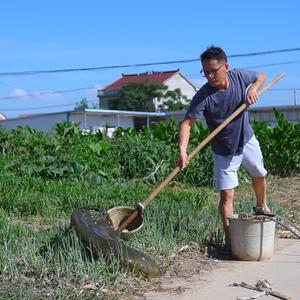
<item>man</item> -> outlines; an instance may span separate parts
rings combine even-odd
[[[204,115],[209,130],[212,131],[237,109],[241,104],[246,103],[247,107],[258,101],[257,91],[263,84],[265,80],[265,76],[263,73],[240,69],[229,70],[226,53],[220,48],[212,46],[201,54],[202,72],[203,76],[207,78],[207,83],[197,92],[193,99],[184,119],[181,124],[179,134],[179,152],[178,165],[182,170],[188,165],[187,156],[187,149],[191,126],[196,120]],[[244,110],[215,137],[213,139],[211,144],[212,148],[214,164],[214,180],[216,189],[220,191],[220,195],[219,210],[223,225],[225,237],[225,245],[223,248],[225,252],[231,253],[228,217],[233,214],[233,209],[234,189],[238,184],[237,171],[241,165],[248,171],[252,178],[252,184],[256,197],[257,202],[256,205],[260,212],[268,214],[270,211],[266,202],[266,185],[265,176],[267,173],[263,165],[263,159],[259,144],[254,134],[249,122],[247,110]]]

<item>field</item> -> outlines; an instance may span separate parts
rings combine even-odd
[[[145,199],[158,184],[174,168],[177,154],[176,144],[178,127],[171,122],[140,132],[120,130],[114,139],[108,139],[102,134],[83,134],[75,124],[59,124],[52,135],[46,135],[27,128],[19,128],[13,131],[0,131],[0,146],[2,154],[0,160],[0,234],[2,242],[0,248],[0,299],[118,299],[122,296],[141,293],[146,289],[157,289],[161,285],[159,280],[148,281],[137,277],[117,260],[94,259],[83,252],[77,238],[70,229],[70,217],[74,208],[80,206],[97,207],[104,211],[118,205],[134,206]],[[157,261],[165,273],[161,280],[172,280],[179,277],[187,277],[213,267],[214,261],[206,255],[207,248],[205,242],[219,244],[224,241],[217,209],[218,196],[212,187],[211,160],[210,148],[206,147],[191,163],[189,168],[177,176],[166,189],[157,196],[145,210],[145,225],[128,244],[150,256]],[[254,124],[256,134],[261,142],[269,175],[268,197],[272,211],[299,222],[300,125],[289,124],[278,114],[278,126],[272,129],[261,123]],[[251,211],[254,201],[249,178],[245,172],[240,171],[240,185],[237,190],[235,206],[236,211]],[[191,147],[195,146],[208,132],[200,124],[193,128],[191,139]]]

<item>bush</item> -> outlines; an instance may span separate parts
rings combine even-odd
[[[286,176],[300,172],[300,123],[294,124],[288,122],[284,120],[284,115],[276,110],[274,108],[274,114],[275,114],[277,123],[275,127],[270,127],[264,122],[253,122],[253,128],[260,143],[264,158],[266,168],[271,174],[275,175]]]

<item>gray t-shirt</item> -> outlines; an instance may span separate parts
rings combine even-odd
[[[221,91],[211,86],[207,83],[196,93],[186,114],[187,117],[200,118],[204,115],[209,130],[212,131],[217,127],[240,106],[245,102],[245,96],[247,87],[258,79],[256,72],[242,69],[233,69],[228,72],[229,86],[226,90]],[[212,139],[212,151],[223,156],[241,154],[243,150],[243,146],[249,141],[253,134],[253,131],[249,122],[248,111],[244,110],[220,132]]]

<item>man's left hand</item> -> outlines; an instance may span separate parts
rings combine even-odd
[[[256,89],[251,87],[251,89],[250,87],[247,93],[246,100],[246,105],[249,106],[255,103],[256,101],[257,103],[258,97]]]

